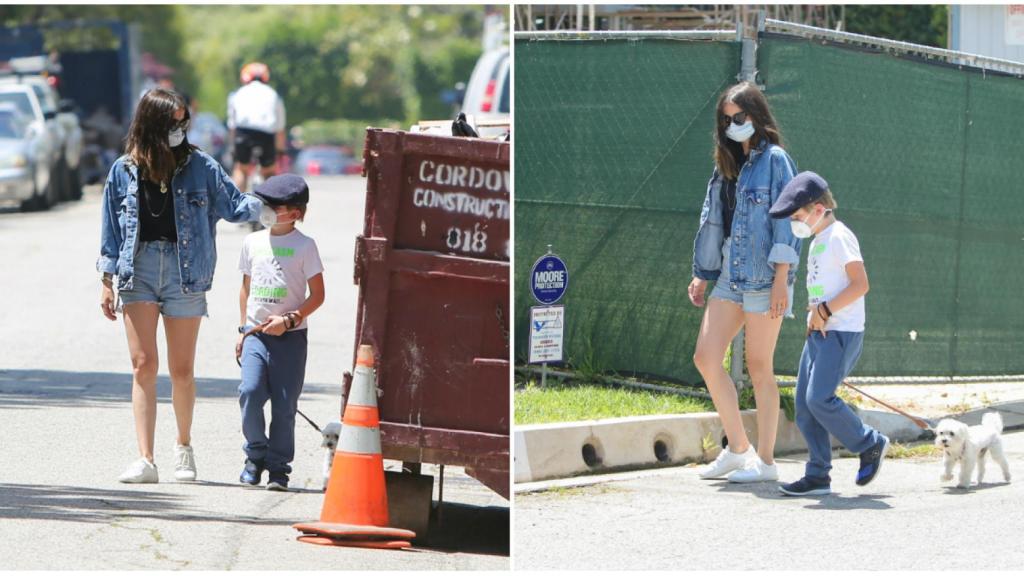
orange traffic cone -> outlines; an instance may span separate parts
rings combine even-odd
[[[381,448],[373,354],[371,345],[360,345],[358,352],[354,377],[344,414],[342,426],[319,522],[294,524],[294,528],[304,533],[298,540],[314,544],[380,548],[407,548],[412,545],[407,541],[415,538],[415,533],[408,530],[387,527],[389,520]]]

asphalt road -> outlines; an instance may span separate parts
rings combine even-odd
[[[796,498],[781,496],[775,483],[736,485],[723,480],[701,481],[694,466],[608,476],[604,482],[588,486],[515,495],[515,569],[809,570],[1018,569],[1024,564],[1024,550],[1019,546],[1024,517],[1024,432],[1010,432],[1005,437],[1010,468],[1016,479],[1006,485],[997,466],[989,462],[986,483],[965,492],[939,480],[943,465],[938,458],[887,460],[875,481],[864,489],[854,484],[858,459],[846,458],[834,460],[832,496]],[[779,459],[781,480],[788,482],[802,475],[804,458]]]
[[[115,479],[137,455],[130,401],[131,369],[122,322],[108,322],[99,311],[99,277],[95,270],[100,228],[100,191],[92,186],[82,201],[63,204],[43,214],[0,213],[0,237],[8,257],[0,277],[6,307],[0,325],[0,569],[436,569],[508,569],[510,505],[458,469],[446,468],[444,521],[431,532],[433,547],[399,552],[320,547],[296,542],[291,523],[318,519],[322,504],[320,435],[303,421],[297,423],[297,448],[290,494],[241,487],[236,482],[244,459],[237,398],[238,370],[233,357],[238,311],[237,256],[247,228],[221,221],[218,230],[218,263],[213,288],[208,295],[210,315],[201,326],[196,364],[198,394],[193,432],[199,482],[173,482],[174,423],[162,330],[158,335],[161,362],[155,460],[162,477],[159,485],[124,485]],[[357,290],[352,281],[353,239],[362,230],[365,181],[359,177],[311,177],[311,200],[303,231],[316,239],[325,268],[326,304],[310,319],[309,358],[300,409],[321,424],[338,415],[342,372],[351,369]]]

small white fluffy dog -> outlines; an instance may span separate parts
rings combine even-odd
[[[338,421],[331,421],[325,425],[322,430],[323,440],[321,446],[326,449],[325,458],[323,466],[323,489],[326,490],[329,480],[335,452],[338,444],[340,434],[342,427],[342,423]]]
[[[942,482],[953,480],[953,469],[959,462],[960,470],[958,488],[969,489],[973,470],[977,467],[977,478],[978,484],[982,483],[985,471],[985,457],[988,452],[1001,468],[1005,482],[1010,482],[1011,477],[1007,460],[1004,453],[1001,436],[1003,425],[1001,416],[995,412],[983,414],[981,426],[969,426],[961,422],[950,419],[941,420],[936,429],[935,445],[943,449],[944,455],[943,461],[945,470],[941,478]]]

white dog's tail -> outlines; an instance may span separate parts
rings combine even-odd
[[[1003,429],[1003,421],[1000,414],[997,412],[990,412],[984,414],[982,418],[982,425],[994,430],[998,433],[1002,433]]]

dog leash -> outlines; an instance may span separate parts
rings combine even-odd
[[[845,381],[844,380],[843,384],[854,391],[887,408],[909,419],[920,428],[931,431],[935,430],[925,420],[911,415],[874,397],[866,393]]]
[[[243,333],[242,342],[243,344],[246,338],[257,333],[261,333],[265,327],[269,324],[269,320],[264,322],[264,323],[254,327]],[[296,407],[297,413],[311,425],[318,433],[322,433],[321,428],[311,419]],[[241,366],[240,357],[241,359],[240,347],[238,352],[236,352],[236,362],[240,368]]]

